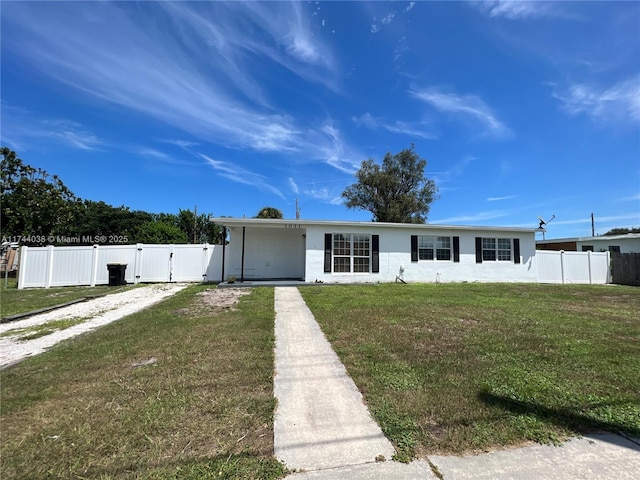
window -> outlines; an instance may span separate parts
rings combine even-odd
[[[613,253],[620,253],[620,246],[609,246],[609,251]]]
[[[434,259],[447,261],[451,260],[451,237],[431,236],[418,236],[418,256],[419,260],[434,260]]]
[[[371,247],[371,236],[366,234],[333,234],[333,271],[336,273],[347,273],[351,272],[358,273],[369,273],[370,269]]]
[[[512,261],[512,246],[511,239],[507,238],[482,238],[482,261]]]
[[[582,250],[583,252],[592,251],[593,253],[594,249],[594,246],[592,245],[584,245],[582,246]]]

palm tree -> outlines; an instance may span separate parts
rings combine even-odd
[[[267,206],[267,207],[262,208],[254,218],[271,219],[282,219],[283,217],[282,211],[276,208]]]

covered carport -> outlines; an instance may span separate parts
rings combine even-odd
[[[224,246],[222,280],[227,281],[234,276],[238,282],[261,280],[303,280],[305,276],[306,229],[298,222],[282,220],[263,219],[211,218],[213,222],[224,227],[227,234],[227,241]]]

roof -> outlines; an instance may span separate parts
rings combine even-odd
[[[450,230],[473,231],[498,231],[528,233],[533,233],[537,230],[533,228],[499,227],[495,226],[468,226],[433,224],[419,224],[375,222],[334,221],[318,220],[267,219],[247,218],[220,217],[210,217],[209,220],[217,224],[230,227],[235,226],[268,227],[292,225],[303,227],[307,226],[348,227],[368,227],[373,229],[382,228],[394,228],[430,230],[441,230],[445,229]]]
[[[551,243],[581,242],[590,242],[607,241],[627,239],[640,239],[640,233],[627,233],[629,234],[615,235],[604,235],[592,237],[581,237],[563,238],[557,239],[537,240],[536,244]]]

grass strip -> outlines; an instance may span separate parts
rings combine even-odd
[[[303,296],[369,405],[370,410],[397,449],[397,459],[405,461],[431,453],[468,453],[518,445],[530,441],[553,443],[572,435],[595,430],[619,431],[640,437],[640,325],[640,289],[614,286],[570,286],[527,284],[440,284],[404,285],[388,284],[359,286],[329,286],[301,288]]]
[[[154,306],[70,341],[1,373],[2,461],[0,475],[3,479],[32,478],[169,479],[243,478],[269,479],[282,477],[286,471],[273,457],[273,415],[275,404],[273,396],[273,289],[257,289],[241,299],[237,310],[204,308],[197,294],[213,287],[193,286]]]
[[[30,340],[42,337],[48,335],[57,331],[66,329],[84,322],[90,318],[88,317],[74,317],[73,318],[50,321],[44,324],[29,327],[12,329],[0,334],[0,337],[18,337],[18,340]]]
[[[0,289],[0,318],[9,317],[18,314],[30,312],[67,303],[87,297],[116,293],[137,287],[137,285],[130,285],[118,287],[111,287],[104,285],[92,287],[85,286],[77,287],[39,288],[25,289],[17,290],[17,283],[12,279],[11,287],[6,289]]]

